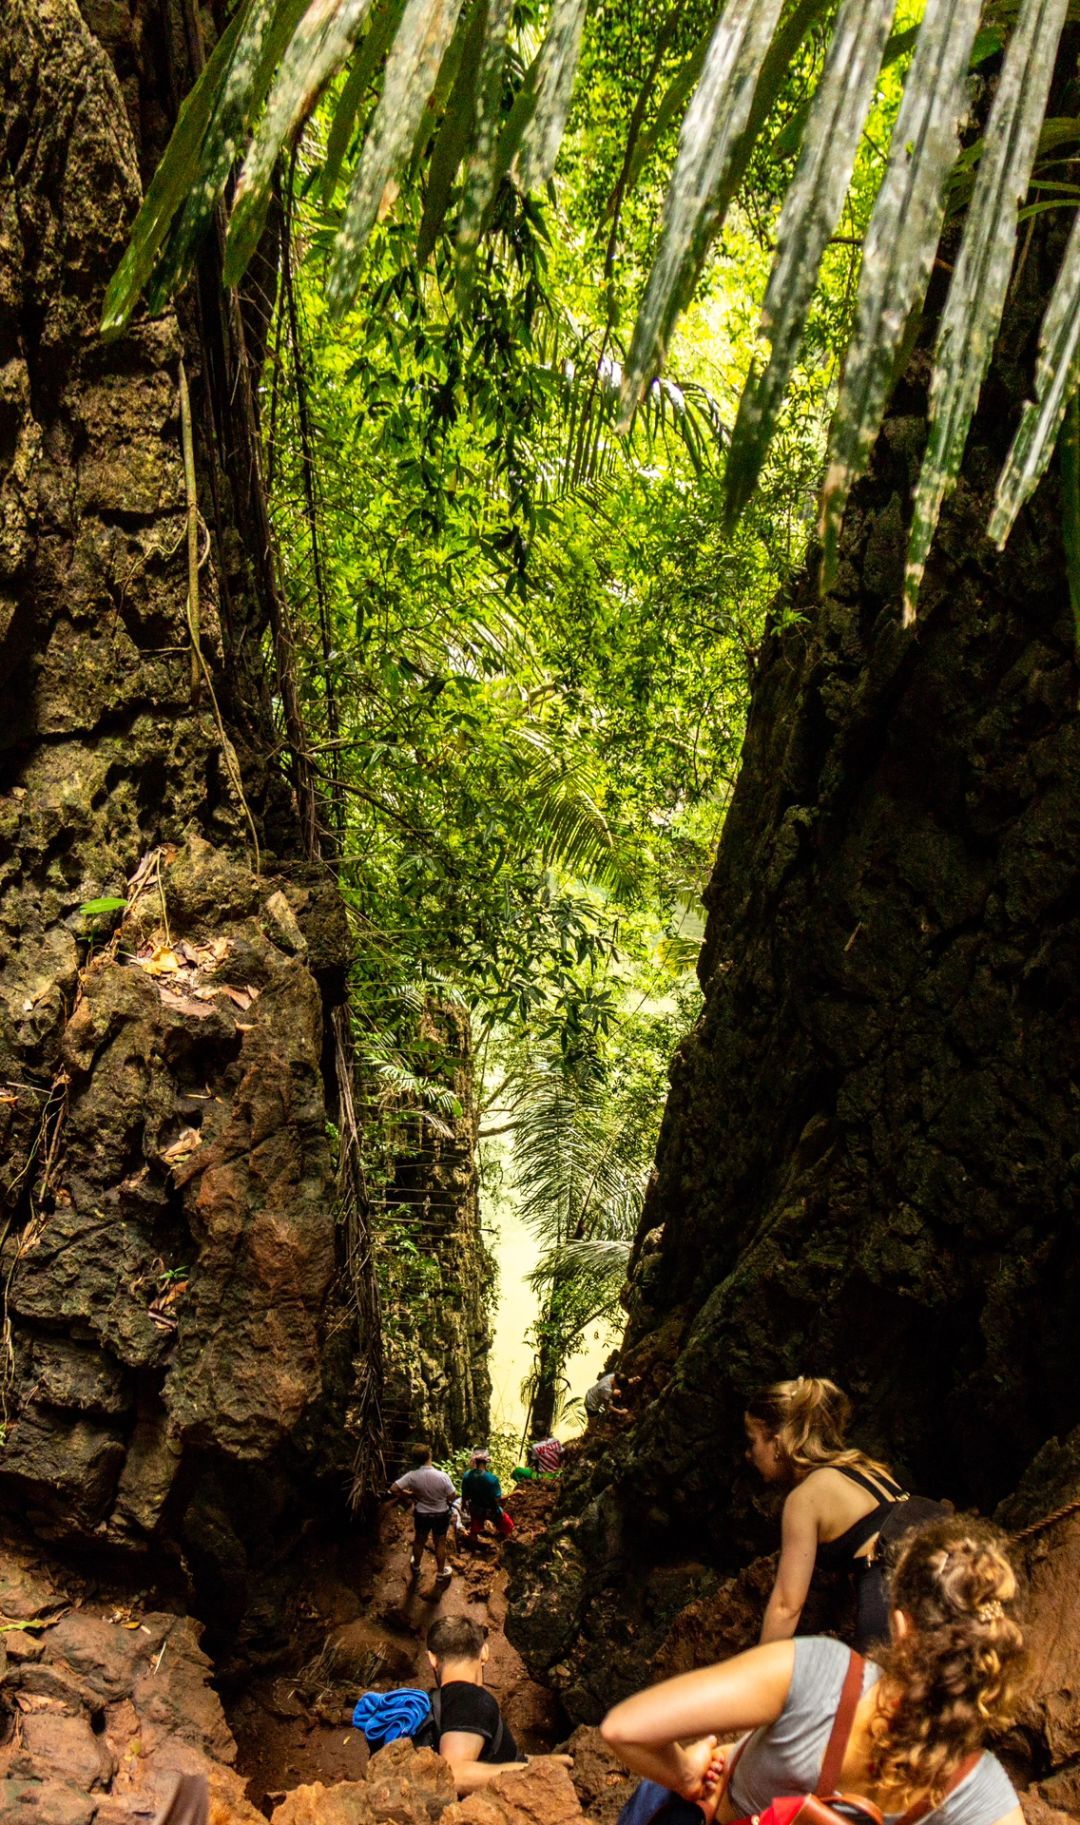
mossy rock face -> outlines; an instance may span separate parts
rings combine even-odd
[[[273,1634],[267,1578],[286,1586],[288,1545],[321,1513],[349,1458],[347,1316],[335,1303],[335,1185],[327,1137],[323,1014],[340,1000],[350,953],[344,911],[327,873],[310,866],[277,874],[273,849],[299,848],[296,814],[278,769],[269,693],[256,671],[265,607],[242,564],[224,578],[221,554],[244,555],[231,526],[243,460],[231,445],[235,476],[215,471],[210,362],[171,313],[103,345],[96,320],[142,191],[137,153],[152,165],[173,97],[149,92],[169,63],[136,53],[136,29],[184,43],[181,16],[164,0],[139,8],[80,8],[71,0],[13,0],[0,44],[0,114],[9,126],[7,178],[0,178],[0,831],[0,1280],[12,1338],[0,1439],[0,1507],[58,1545],[108,1554],[111,1564],[185,1564],[235,1630],[258,1613]],[[200,512],[212,536],[199,579],[201,642],[245,783],[242,804],[208,691],[192,692],[178,381],[182,347],[191,381]],[[260,828],[261,858],[256,866],[248,810]],[[155,140],[137,149],[129,121]],[[98,31],[116,53],[123,90]]]

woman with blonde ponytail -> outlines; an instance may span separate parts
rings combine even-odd
[[[1016,1717],[1026,1666],[1021,1630],[1010,1612],[1017,1586],[1002,1537],[984,1523],[964,1516],[952,1516],[908,1534],[891,1580],[891,1643],[876,1666],[833,1639],[809,1637],[763,1644],[724,1663],[670,1680],[620,1703],[604,1720],[601,1733],[629,1767],[702,1806],[706,1819],[720,1825],[765,1812],[774,1799],[833,1791],[821,1786],[823,1761],[845,1687],[851,1698],[850,1728],[832,1784],[837,1792],[860,1797],[902,1825],[1024,1825],[1017,1797],[997,1759],[982,1748],[987,1736],[1006,1730]],[[732,1737],[751,1731],[736,1758],[730,1751]]]
[[[856,1582],[857,1618],[854,1640],[859,1652],[869,1652],[889,1634],[883,1572],[874,1552],[881,1523],[891,1505],[906,1496],[884,1465],[845,1443],[851,1410],[847,1396],[829,1379],[802,1376],[763,1387],[748,1403],[744,1418],[748,1460],[767,1483],[789,1489],[783,1506],[781,1554],[774,1586],[765,1612],[760,1639],[764,1643],[792,1637],[798,1625],[816,1564],[850,1570]]]

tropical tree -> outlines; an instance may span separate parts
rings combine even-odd
[[[599,1058],[590,1050],[561,1052],[533,1071],[514,1135],[514,1171],[521,1212],[544,1251],[530,1280],[539,1302],[539,1315],[528,1336],[535,1346],[534,1367],[523,1390],[528,1403],[527,1426],[547,1436],[556,1418],[562,1368],[589,1326],[615,1316],[643,1197],[645,1169],[637,1139],[624,1128],[605,1084]]]

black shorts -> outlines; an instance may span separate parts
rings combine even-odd
[[[414,1511],[414,1527],[417,1540],[424,1540],[429,1533],[435,1538],[440,1538],[446,1535],[450,1520],[450,1509],[438,1514],[424,1514]]]

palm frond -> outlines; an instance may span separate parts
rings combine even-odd
[[[629,454],[638,464],[652,462],[662,446],[670,458],[671,440],[688,458],[696,475],[714,472],[730,435],[716,398],[698,382],[678,383],[673,377],[659,376],[647,388],[627,433],[620,437],[616,429],[622,393],[623,369],[613,354],[596,355],[585,347],[563,355],[557,368],[549,370],[557,384],[566,423],[566,443],[559,478],[560,492],[578,490],[596,482]]]
[[[623,417],[626,424],[666,348],[675,322],[688,299],[710,241],[726,212],[740,173],[738,157],[759,77],[778,21],[783,0],[729,0],[715,29],[698,85],[683,122],[676,165],[667,194],[661,238],[636,323],[623,384]]]
[[[728,522],[736,520],[753,492],[783,402],[825,249],[841,213],[866,120],[872,106],[895,0],[843,0],[833,31],[824,73],[810,110],[795,175],[785,197],[777,234],[777,250],[763,306],[763,324],[771,343],[770,361],[761,377],[751,376],[742,393],[726,474]]]
[[[1049,93],[1057,46],[1068,9],[1068,0],[1026,0],[1020,10],[995,93],[962,242],[938,333],[931,390],[930,437],[916,492],[905,577],[905,619],[910,620],[944,496],[957,471],[1002,316],[1014,254],[1019,208],[1027,191]]]
[[[599,1237],[581,1239],[547,1250],[541,1257],[529,1279],[534,1290],[541,1290],[548,1285],[560,1286],[572,1281],[590,1287],[598,1296],[610,1283],[615,1282],[615,1298],[625,1278],[632,1247],[632,1237],[621,1238]]]
[[[461,1102],[451,1087],[437,1079],[417,1073],[403,1057],[387,1035],[374,1035],[367,1039],[359,1053],[360,1062],[370,1070],[391,1097],[400,1102],[412,1101],[418,1105],[419,1111],[435,1111],[446,1119],[455,1120],[462,1116]]]
[[[839,528],[853,481],[863,472],[882,420],[909,317],[923,299],[937,247],[944,210],[945,184],[958,150],[958,130],[967,106],[965,80],[980,13],[979,0],[928,0],[909,76],[891,140],[888,166],[866,235],[854,327],[830,439],[822,518],[826,580],[835,570]]]
[[[547,866],[558,866],[586,879],[632,890],[633,882],[628,863],[616,842],[594,794],[594,786],[582,763],[570,764],[541,727],[525,725],[513,731],[509,738],[508,761],[517,776],[513,817],[523,837],[528,835]]]
[[[1026,405],[999,480],[989,529],[990,537],[1002,547],[1020,511],[1047,467],[1067,411],[1080,386],[1080,214],[1073,223],[1062,264],[1041,326],[1039,353],[1035,378],[1035,400]]]
[[[389,53],[381,95],[361,153],[338,235],[327,281],[326,295],[332,316],[340,316],[351,303],[359,285],[361,258],[386,190],[412,147],[423,110],[456,26],[462,0],[408,0]]]
[[[1042,182],[1039,162],[1076,137],[1075,124],[1043,118],[1066,0],[1012,0],[979,35],[981,0],[927,0],[918,25],[888,32],[884,0],[727,0],[705,48],[695,47],[661,98],[651,128],[627,148],[615,208],[688,97],[657,250],[621,377],[620,427],[625,429],[645,394],[805,38],[818,25],[828,49],[816,94],[785,126],[777,156],[802,148],[781,214],[778,251],[764,307],[771,359],[744,389],[728,483],[732,513],[746,501],[776,425],[823,252],[847,190],[878,67],[911,54],[885,168],[864,239],[857,299],[830,436],[822,515],[826,577],[835,565],[839,529],[853,482],[864,470],[923,299],[948,205],[961,233],[933,374],[931,439],[919,491],[907,577],[907,599],[913,603],[942,502],[955,476],[1004,305],[1025,185]],[[458,198],[458,303],[467,302],[476,250],[507,177],[527,190],[545,183],[554,166],[571,96],[585,10],[583,0],[550,0],[539,49],[527,69],[510,0],[338,0],[243,0],[185,104],[106,298],[103,325],[112,334],[124,326],[144,291],[158,309],[182,281],[246,145],[228,236],[228,276],[235,280],[255,245],[275,161],[321,93],[343,72],[324,177],[328,201],[355,138],[359,143],[348,200],[333,242],[328,300],[338,313],[355,297],[370,229],[405,171],[431,152],[419,247],[428,253]],[[1044,318],[1033,402],[1026,410],[998,484],[990,534],[1001,543],[1049,461],[1068,405],[1080,382],[1080,231],[1074,230]],[[972,62],[1005,48],[1005,59],[986,133],[958,156]],[[580,414],[572,467],[586,480],[607,460],[607,401],[592,375],[591,404]],[[645,413],[706,455],[712,451],[707,429],[668,382],[651,395]],[[566,794],[557,808],[569,854],[600,854],[604,820]],[[1056,190],[1028,210],[1068,206],[1070,195]]]

